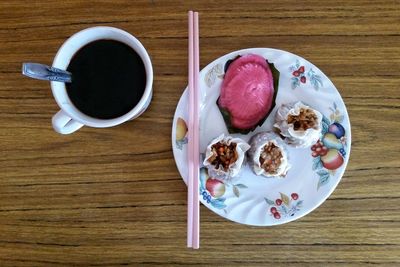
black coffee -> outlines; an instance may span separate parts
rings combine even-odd
[[[80,49],[73,57],[67,69],[72,73],[72,83],[66,83],[68,95],[74,105],[83,113],[91,117],[102,119],[112,119],[124,115],[134,108],[140,100],[143,95],[146,84],[146,77],[145,66],[139,55],[130,47],[123,43],[117,41],[104,39],[92,42]]]

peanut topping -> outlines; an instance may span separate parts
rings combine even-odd
[[[287,119],[288,124],[293,124],[294,130],[297,130],[304,131],[310,128],[314,128],[316,126],[317,118],[316,114],[310,109],[306,109],[302,108],[301,107],[299,115],[289,115]]]
[[[211,148],[213,155],[208,160],[211,164],[215,166],[216,170],[217,169],[222,165],[223,168],[225,172],[227,171],[230,165],[234,163],[238,159],[238,155],[236,149],[236,143],[230,143],[229,145],[224,143],[219,142],[215,144],[211,146]]]
[[[260,155],[259,161],[262,168],[267,172],[271,174],[275,174],[281,164],[281,161],[283,157],[282,154],[281,149],[271,142],[270,142],[266,145],[265,145]]]

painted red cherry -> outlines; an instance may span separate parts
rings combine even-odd
[[[318,155],[318,153],[314,151],[313,153],[312,151],[312,157],[317,157]]]
[[[300,80],[302,83],[306,83],[306,77],[304,76],[303,75],[300,79]]]
[[[298,194],[296,193],[292,193],[291,196],[293,200],[297,200],[298,198]]]
[[[277,211],[276,207],[272,207],[270,210],[272,214],[273,212],[273,214],[277,212]]]
[[[277,212],[273,214],[275,219],[280,219],[281,217],[279,212]]]
[[[294,71],[292,74],[296,77],[298,77],[300,75],[299,71]]]
[[[316,149],[316,145],[313,145],[311,148],[312,151],[315,151]]]
[[[282,200],[280,199],[276,199],[275,204],[276,202],[276,205],[280,206],[282,204]]]
[[[320,156],[325,156],[328,152],[328,148],[324,146],[321,148],[321,152],[320,153],[319,152]]]
[[[305,68],[303,67],[305,66],[301,66],[298,70],[300,73],[304,73]]]

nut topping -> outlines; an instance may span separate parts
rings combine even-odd
[[[294,130],[299,131],[297,130],[304,131],[310,128],[314,128],[316,126],[317,118],[316,114],[310,109],[301,108],[300,111],[299,115],[288,115],[287,122],[289,124],[293,124]]]
[[[225,143],[219,142],[213,145],[212,144],[211,150],[213,154],[208,160],[211,164],[215,166],[215,169],[219,169],[220,166],[222,166],[225,172],[228,171],[229,166],[234,163],[235,163],[238,158],[238,155],[236,149],[236,143],[230,143],[229,145]]]
[[[268,143],[268,144],[264,146],[259,159],[261,167],[267,172],[271,174],[273,174],[277,173],[278,168],[280,167],[282,158],[283,158],[282,154],[281,149],[271,142]]]

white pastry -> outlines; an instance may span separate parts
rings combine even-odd
[[[280,134],[285,137],[285,142],[295,147],[307,147],[316,142],[320,137],[321,132],[322,128],[322,114],[318,111],[306,105],[301,102],[294,102],[296,103],[283,104],[277,111],[275,117],[275,122],[274,126],[280,130]]]
[[[223,134],[211,141],[206,150],[205,157],[203,165],[208,168],[208,173],[210,177],[228,180],[238,175],[242,167],[245,162],[245,153],[250,147],[246,142],[239,138],[234,138],[230,136],[226,136]],[[220,146],[221,152],[217,151],[216,146]]]
[[[262,132],[253,136],[250,141],[251,148],[248,152],[249,160],[253,170],[256,175],[261,175],[269,177],[278,177],[282,178],[286,175],[291,166],[288,161],[288,153],[286,149],[286,145],[277,134],[270,132]]]

